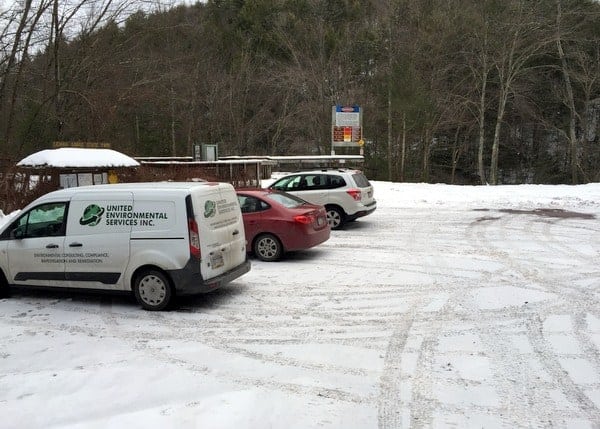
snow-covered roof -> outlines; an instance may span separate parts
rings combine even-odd
[[[40,151],[28,156],[17,163],[17,166],[32,167],[41,167],[43,166],[64,168],[71,167],[75,168],[80,167],[135,167],[140,165],[135,159],[111,149],[64,148],[48,149]]]
[[[265,158],[231,159],[220,159],[216,161],[180,161],[171,159],[163,161],[155,160],[151,161],[147,161],[140,158],[136,158],[144,165],[158,166],[171,165],[203,166],[222,165],[234,165],[255,164],[260,163],[264,165],[276,165],[276,162]]]
[[[307,161],[342,161],[346,160],[359,161],[364,161],[364,155],[293,155],[291,156],[228,156],[218,158],[221,160],[228,160],[259,159],[259,160],[263,159],[276,161],[280,163],[288,162]]]

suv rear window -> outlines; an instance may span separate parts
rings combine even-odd
[[[364,174],[360,173],[356,173],[352,175],[353,179],[358,187],[363,188],[371,186],[370,182],[368,180]]]

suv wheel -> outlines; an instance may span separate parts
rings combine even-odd
[[[327,219],[331,229],[339,229],[343,226],[344,222],[344,215],[342,211],[338,208],[333,206],[329,206],[326,208],[327,212]]]

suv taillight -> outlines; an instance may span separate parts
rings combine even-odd
[[[346,191],[355,201],[360,201],[361,199],[361,191],[358,189],[353,188]]]
[[[190,254],[195,258],[200,259],[201,257],[200,243],[198,227],[196,221],[193,219],[188,219],[189,241],[190,250]]]

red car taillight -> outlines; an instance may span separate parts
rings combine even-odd
[[[189,240],[190,252],[191,255],[199,260],[201,257],[201,253],[198,227],[196,221],[193,219],[188,219]]]
[[[303,224],[312,224],[314,220],[314,218],[313,216],[309,214],[304,214],[306,215],[298,215],[294,216],[294,221]]]
[[[358,189],[353,189],[355,188],[345,191],[356,201],[360,201],[361,199],[361,191]]]

